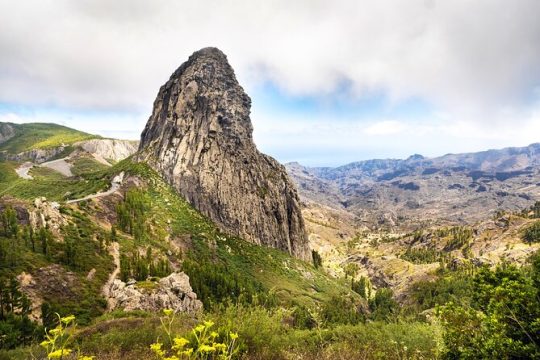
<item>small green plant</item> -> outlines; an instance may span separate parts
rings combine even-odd
[[[214,321],[205,321],[192,329],[188,337],[173,336],[172,331],[172,325],[174,321],[175,314],[173,310],[169,309],[163,310],[164,316],[160,318],[161,325],[163,330],[166,334],[171,345],[170,349],[166,349],[163,343],[158,340],[149,346],[159,360],[173,360],[192,359],[211,360],[209,359],[229,360],[235,358],[238,353],[237,343],[238,333],[229,332],[225,337],[213,330]]]
[[[46,331],[45,337],[46,339],[40,345],[47,351],[47,359],[60,359],[60,360],[69,358],[73,351],[70,347],[73,335],[73,331],[76,326],[75,320],[75,316],[71,315],[70,316],[62,317],[58,314],[56,314],[59,320],[58,324],[55,328]],[[79,354],[77,358],[79,360],[91,360],[95,358],[92,356],[87,356]]]

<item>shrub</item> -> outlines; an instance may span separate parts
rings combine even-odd
[[[474,278],[472,297],[470,305],[458,305],[450,303],[442,307],[440,314],[445,330],[444,339],[446,347],[445,357],[453,359],[458,358],[470,359],[483,358],[540,358],[540,292],[537,281],[540,271],[540,264],[538,252],[533,258],[532,265],[529,269],[520,269],[514,266],[504,264],[500,265],[493,271],[487,268],[482,268]]]
[[[214,330],[215,323],[210,320],[196,326],[190,331],[189,336],[183,337],[173,334],[172,324],[174,323],[175,314],[173,310],[166,309],[163,311],[164,316],[160,318],[163,331],[166,333],[170,346],[168,347],[158,340],[150,346],[151,349],[158,358],[164,360],[197,359],[202,359],[206,360],[215,359],[229,360],[235,358],[238,353],[238,349],[237,344],[238,334],[234,332],[229,332],[222,334]]]
[[[322,266],[322,258],[319,253],[315,250],[312,250],[312,258],[313,264],[315,268],[318,268]]]
[[[382,288],[377,290],[374,297],[369,300],[369,305],[371,312],[370,318],[377,320],[389,320],[397,314],[398,306],[397,302],[393,298],[393,293],[391,289],[387,288]]]

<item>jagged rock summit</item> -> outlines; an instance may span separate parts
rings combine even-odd
[[[174,72],[167,83],[160,88],[153,110],[141,137],[138,160],[145,161],[157,171],[195,207],[210,218],[225,231],[242,237],[251,242],[284,250],[299,258],[307,260],[310,256],[309,247],[296,189],[286,173],[285,168],[274,159],[258,151],[253,141],[250,114],[251,100],[239,84],[225,55],[218,48],[205,48],[196,52]]]

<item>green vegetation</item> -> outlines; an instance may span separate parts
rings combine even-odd
[[[99,138],[99,136],[89,134],[56,124],[38,123],[30,123],[28,124],[12,124],[16,132],[16,136],[1,144],[0,145],[0,151],[7,151],[8,153],[15,154],[34,149],[45,149],[58,147],[62,145],[69,145],[79,141]]]
[[[165,316],[160,319],[163,331],[167,334],[167,339],[169,344],[165,345],[159,341],[150,345],[151,349],[160,360],[174,360],[187,359],[202,360],[213,359],[230,360],[237,357],[238,351],[236,344],[238,337],[238,333],[230,332],[224,334],[214,331],[214,322],[210,320],[196,326],[191,331],[187,337],[174,335],[174,331],[172,326],[176,317],[172,309],[163,309]]]
[[[393,320],[396,316],[398,312],[398,304],[394,299],[392,290],[389,288],[382,288],[376,291],[374,298],[369,299],[369,306],[371,311],[370,318],[376,320],[385,320],[389,321]]]
[[[401,255],[401,259],[411,262],[415,264],[426,264],[438,262],[443,255],[441,252],[431,248],[409,248]]]
[[[109,166],[103,164],[90,157],[79,157],[74,160],[72,164],[71,171],[74,175],[79,176],[84,176],[82,175],[98,172],[103,172],[107,170]]]
[[[164,238],[177,239],[188,239],[189,249],[182,254],[176,254],[183,259],[182,269],[190,276],[191,285],[207,308],[216,303],[232,299],[235,303],[238,295],[239,302],[274,303],[274,299],[281,304],[292,305],[308,305],[312,307],[321,302],[329,301],[333,296],[352,295],[359,302],[361,297],[355,295],[346,283],[329,278],[323,271],[278,250],[255,245],[238,238],[223,233],[182,198],[152,170],[146,164],[134,163],[128,159],[114,165],[111,171],[119,172],[123,171],[128,175],[137,176],[145,181],[145,185],[128,191],[130,199],[122,203],[120,212],[126,221],[118,219],[118,229],[129,228],[129,223],[136,218],[138,223],[145,223],[144,232],[139,244],[151,245],[154,249],[164,251],[169,249]],[[133,249],[133,242],[119,241],[123,250]],[[219,283],[220,287],[209,285]]]
[[[36,175],[36,178],[32,180],[25,180],[21,178],[16,174],[15,170],[18,165],[11,162],[0,162],[0,196],[7,195],[26,200],[31,200],[43,196],[52,201],[62,201],[72,199],[80,198],[103,190],[110,186],[111,169],[96,173],[83,174],[81,179],[65,178],[59,173],[53,170],[42,167],[36,167],[31,170],[31,175]]]
[[[525,209],[522,213],[523,216],[534,218],[540,218],[540,201],[536,201],[534,205],[529,208],[531,209]]]
[[[68,287],[60,290],[53,285],[49,290],[44,283],[40,294],[43,299],[41,310],[44,327],[56,326],[56,313],[65,314],[76,314],[82,324],[87,324],[94,318],[102,314],[106,304],[101,295],[101,287],[112,269],[112,260],[104,250],[103,244],[98,238],[105,238],[105,234],[83,214],[65,209],[64,212],[70,216],[71,223],[62,228],[62,242],[48,229],[42,227],[36,230],[29,226],[22,226],[17,219],[17,211],[8,205],[0,214],[0,308],[5,309],[0,312],[0,348],[9,348],[38,338],[43,335],[42,329],[28,319],[29,303],[19,290],[19,286],[14,277],[22,272],[33,273],[43,282],[49,282],[48,275],[39,275],[38,269],[49,269],[51,276],[59,279],[58,283],[65,282]],[[91,279],[87,276],[93,268],[94,274]]]
[[[536,221],[535,223],[525,229],[525,230],[522,237],[524,241],[530,244],[540,242],[540,221]]]
[[[352,290],[359,294],[362,298],[366,299],[370,299],[373,289],[372,291],[372,286],[370,281],[368,277],[361,276],[359,280],[355,281],[353,278],[351,285]]]
[[[411,296],[413,301],[409,308],[404,311],[407,313],[418,314],[425,310],[432,309],[450,302],[459,303],[468,303],[474,290],[471,276],[461,271],[455,272],[448,272],[439,277],[434,281],[420,281],[412,285]]]
[[[141,256],[138,251],[134,251],[130,256],[121,253],[120,260],[120,277],[122,281],[126,282],[130,279],[134,279],[138,281],[144,281],[151,277],[163,277],[168,276],[171,272],[170,264],[166,257],[155,257],[151,247],[147,247],[145,256]]]
[[[35,179],[33,180],[42,181],[61,181],[65,179],[65,176],[63,175],[59,172],[47,167],[35,166],[29,170],[29,175],[30,175]]]
[[[21,293],[18,281],[14,278],[10,278],[7,282],[4,278],[0,278],[0,349],[4,348],[11,349],[24,344],[30,344],[32,341],[39,340],[41,331],[40,327],[31,321],[28,316],[30,311],[30,302],[26,296]]]
[[[450,250],[460,249],[465,246],[468,246],[470,242],[473,238],[473,234],[472,229],[467,227],[459,226],[438,230],[438,234],[441,238],[450,235],[450,238],[445,248],[446,251],[452,251]]]
[[[322,265],[322,258],[319,253],[315,250],[312,250],[312,258],[313,266],[316,268],[320,268]]]
[[[144,240],[144,238],[148,236],[147,225],[147,213],[150,208],[150,199],[143,191],[136,189],[131,189],[125,193],[123,202],[122,202],[116,206],[117,220],[119,229],[133,236],[136,242],[140,242]]]
[[[444,328],[445,358],[456,359],[500,358],[505,359],[511,359],[540,358],[540,253],[533,255],[530,268],[520,269],[512,265],[504,264],[498,266],[495,270],[481,269],[473,279],[472,298],[469,303],[462,304],[450,302],[440,308],[440,315]]]

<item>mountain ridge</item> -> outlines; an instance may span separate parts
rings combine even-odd
[[[299,187],[299,191],[302,199],[320,202],[338,209],[347,209],[356,215],[365,223],[393,226],[398,225],[413,225],[421,220],[457,223],[473,223],[493,214],[499,210],[515,211],[529,206],[540,197],[540,143],[534,143],[526,147],[511,147],[498,150],[488,150],[476,153],[450,154],[434,158],[412,156],[406,159],[378,159],[355,162],[334,168],[326,167],[315,168],[305,167],[297,163],[286,163],[286,168]]]

